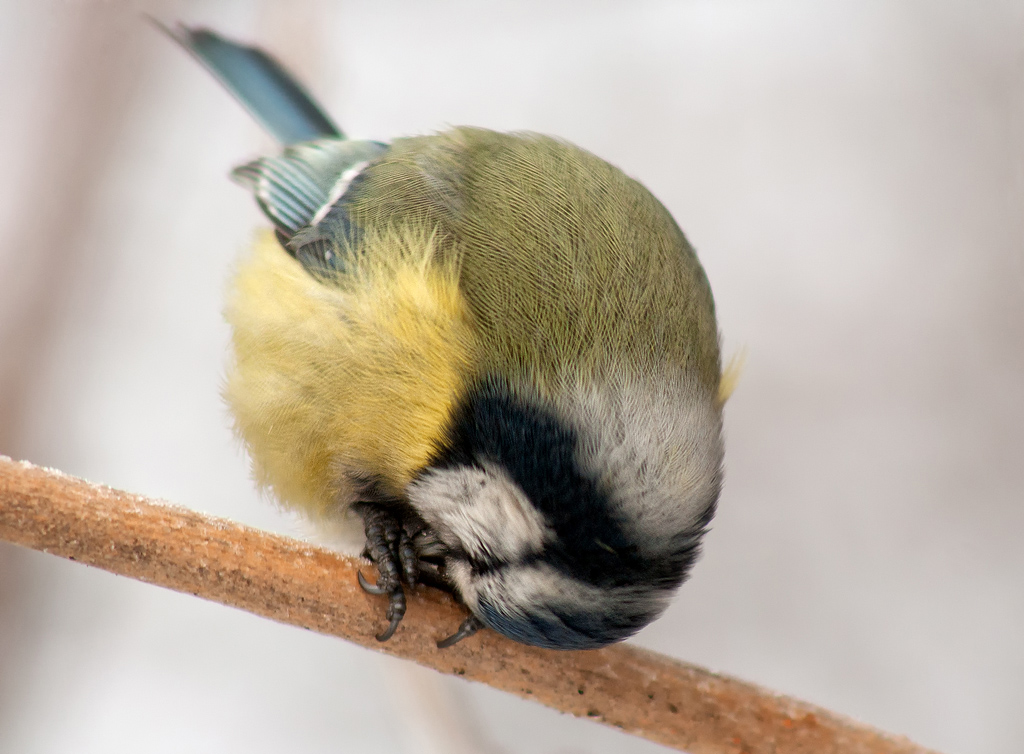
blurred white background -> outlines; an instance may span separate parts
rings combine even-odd
[[[726,354],[747,348],[746,370],[727,411],[727,483],[703,559],[666,616],[636,637],[636,643],[810,700],[949,753],[1019,754],[1024,731],[1024,223],[1024,3],[993,0],[893,2],[700,1],[478,4],[467,2],[7,2],[0,3],[0,166],[0,452],[287,534],[302,528],[255,493],[219,394],[228,334],[219,309],[231,262],[264,222],[250,197],[225,179],[229,167],[274,146],[201,68],[143,21],[143,11],[261,43],[298,72],[351,136],[385,139],[463,124],[554,133],[588,148],[646,183],[673,212],[704,260],[716,296]],[[481,687],[409,667],[354,646],[36,553],[0,545],[0,752],[148,752],[655,752],[661,748]]]

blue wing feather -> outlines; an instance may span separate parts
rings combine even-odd
[[[156,21],[157,25],[203,64],[285,148],[280,155],[260,158],[234,169],[231,177],[252,191],[260,207],[275,226],[282,245],[314,275],[344,268],[335,233],[351,237],[344,199],[360,170],[388,150],[388,145],[379,142],[348,140],[304,89],[278,62],[260,50],[233,42],[207,29],[192,29],[181,24],[172,30]],[[331,233],[316,225],[328,215]]]

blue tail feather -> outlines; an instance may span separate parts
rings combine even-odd
[[[180,24],[173,29],[156,22],[158,26],[200,61],[241,103],[266,130],[283,144],[288,145],[327,137],[344,138],[344,134],[331,120],[309,94],[278,62],[261,50],[232,42],[211,31],[204,29],[193,29]]]

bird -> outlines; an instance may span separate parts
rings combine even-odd
[[[385,141],[349,139],[301,84],[272,55],[204,28],[179,25],[162,29],[204,65],[279,143],[281,150],[234,168],[232,179],[251,191],[270,224],[235,270],[225,310],[233,338],[224,394],[259,485],[315,523],[356,531],[379,574],[375,583],[357,574],[364,591],[387,596],[386,627],[376,638],[385,642],[398,630],[406,610],[406,592],[423,584],[447,590],[465,606],[469,617],[437,646],[448,647],[486,628],[525,644],[557,650],[593,649],[626,639],[659,616],[695,563],[721,494],[724,457],[722,413],[732,380],[723,375],[713,294],[697,254],[667,209],[643,185],[604,160],[562,139],[530,132],[503,133],[469,126]]]

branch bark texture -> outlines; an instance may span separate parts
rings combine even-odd
[[[901,737],[891,736],[826,710],[707,670],[625,644],[592,651],[560,652],[523,646],[485,630],[447,650],[436,650],[434,641],[448,634],[466,615],[447,594],[422,588],[410,596],[407,616],[392,640],[380,645],[373,636],[382,629],[385,598],[364,594],[357,585],[356,570],[369,564],[303,543],[91,483],[56,472],[0,457],[0,539],[241,609],[281,622],[329,634],[447,673],[477,681],[577,716],[589,718],[693,754],[935,754]]]

